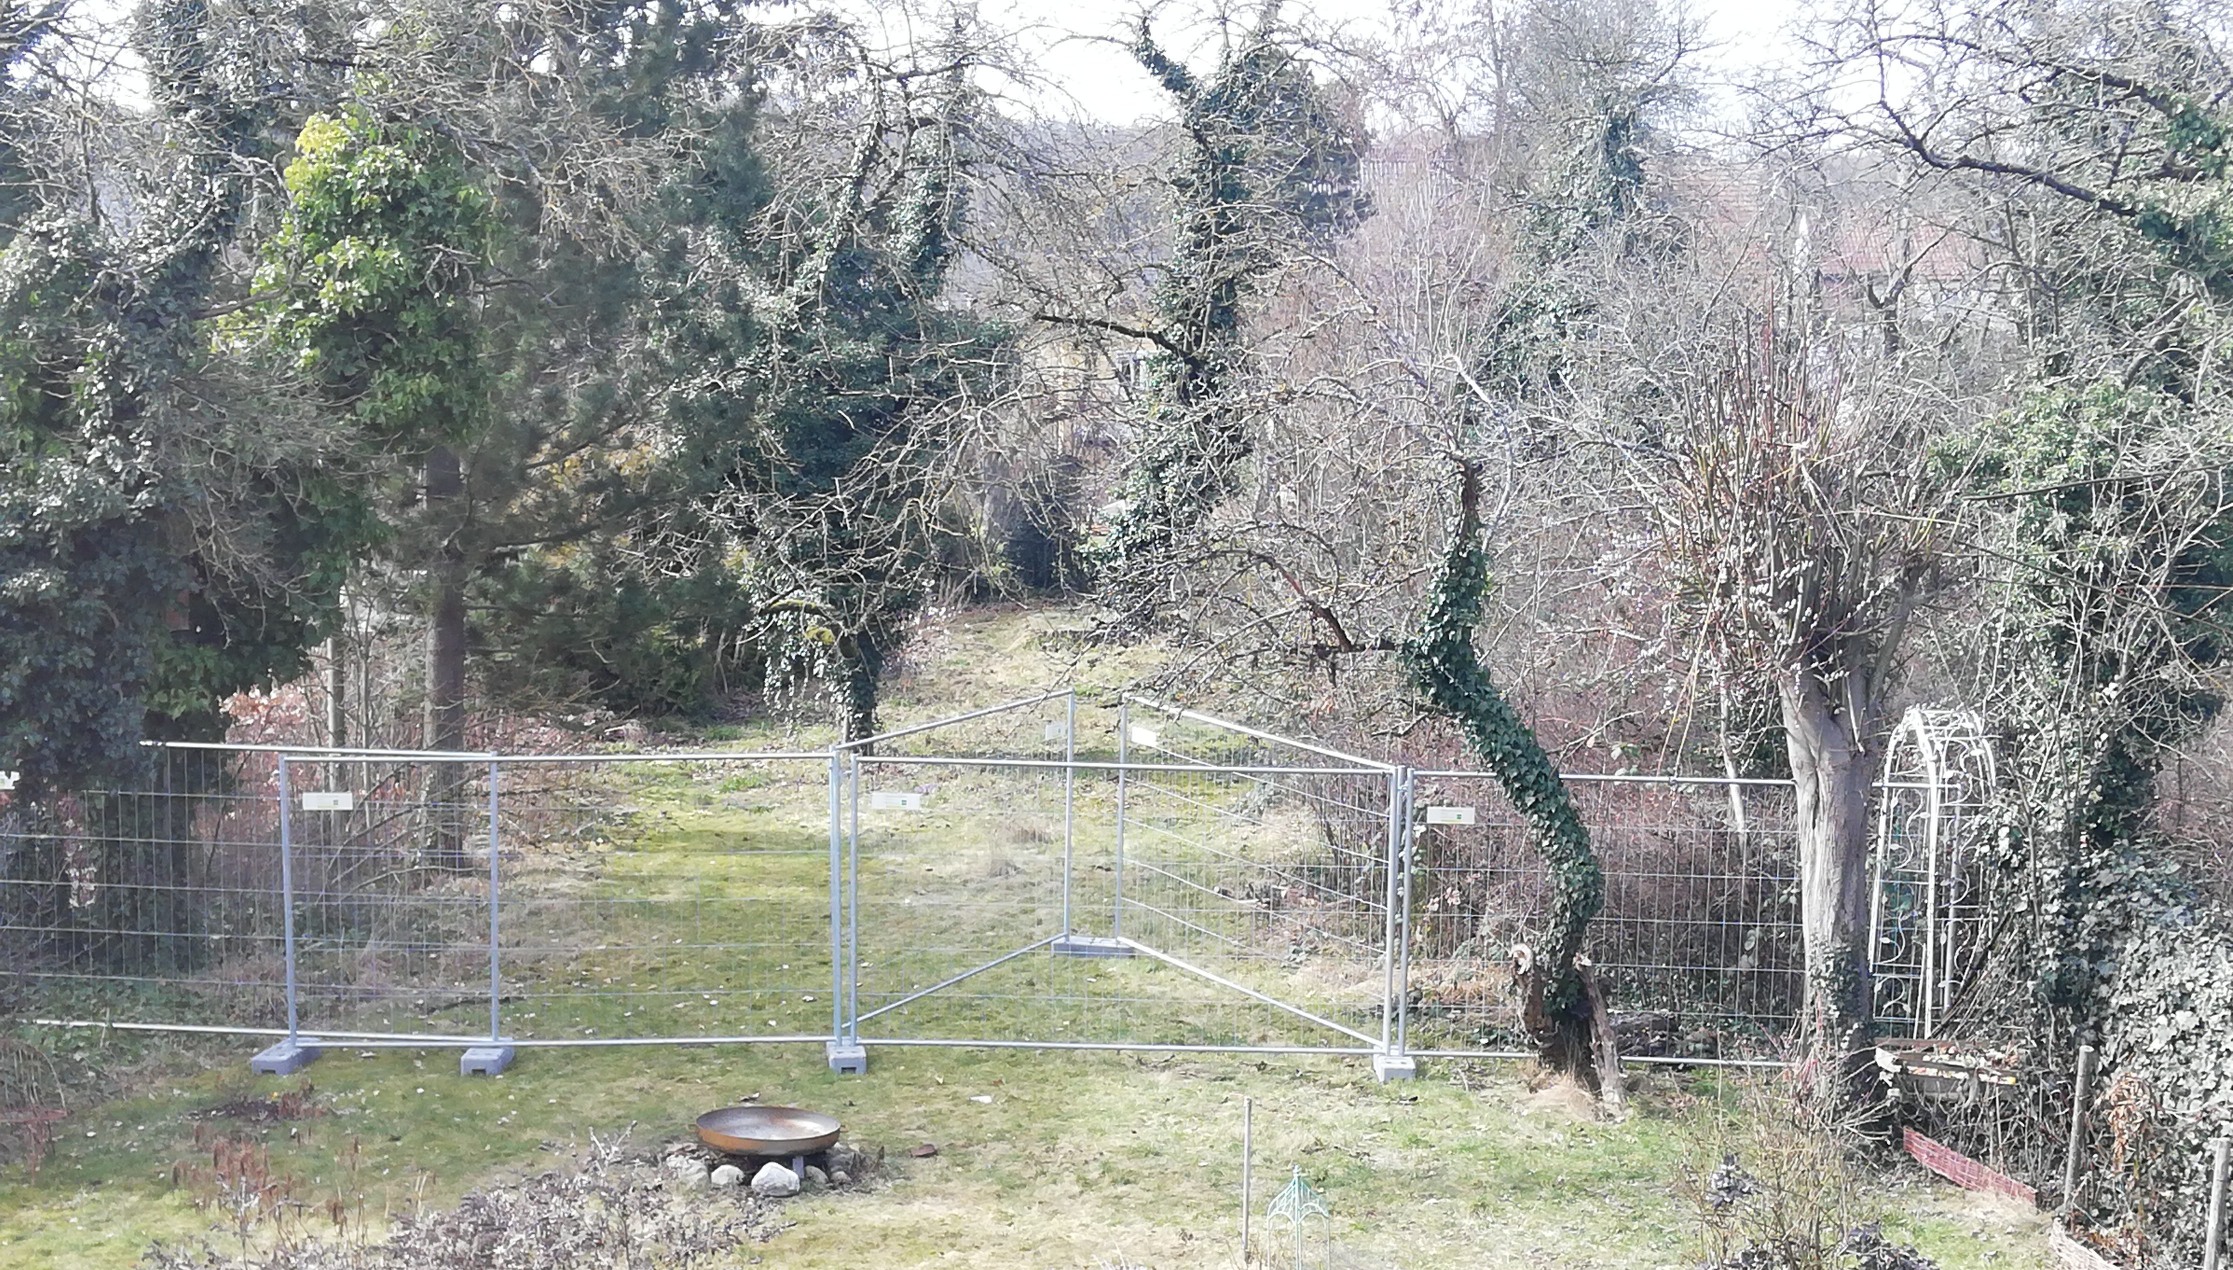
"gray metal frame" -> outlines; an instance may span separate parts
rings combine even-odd
[[[1131,1049],[1172,1052],[1311,1053],[1369,1057],[1383,1079],[1409,1076],[1418,1057],[1507,1057],[1524,1053],[1520,1046],[1449,1042],[1447,1029],[1416,1050],[1419,920],[1429,905],[1446,904],[1447,878],[1420,875],[1422,783],[1489,786],[1486,774],[1460,770],[1415,771],[1134,695],[1115,702],[1114,760],[1081,758],[1077,695],[1064,688],[818,750],[526,755],[231,745],[169,747],[276,758],[276,882],[284,1016],[271,1023],[57,1018],[49,1023],[271,1038],[275,1043],[255,1058],[259,1071],[293,1071],[327,1047],[459,1047],[466,1072],[499,1072],[518,1048],[820,1042],[836,1071],[863,1072],[870,1046],[905,1045],[1065,1050]],[[506,1036],[506,951],[520,939],[507,921],[510,876],[501,829],[515,786],[505,769],[600,764],[817,765],[827,783],[828,1029],[657,1034]],[[348,762],[452,764],[486,770],[486,922],[487,1029],[484,1033],[314,1026],[304,1019],[301,852],[295,777],[304,766]],[[1254,788],[1266,797],[1308,803],[1314,790],[1374,790],[1372,805],[1339,803],[1348,824],[1377,823],[1377,859],[1356,858],[1375,890],[1348,898],[1347,923],[1370,913],[1379,931],[1359,946],[1375,960],[1372,1023],[1353,1020],[1153,937],[1183,920],[1151,903],[1145,885],[1208,887],[1177,875],[1149,856],[1142,799],[1171,797],[1189,781],[1207,789]],[[1046,854],[1059,868],[1059,912],[1050,934],[1019,930],[1012,944],[862,1008],[863,786],[872,771],[960,769],[991,779],[1059,779],[1061,841]],[[908,1033],[902,1007],[928,1002],[1026,958],[1110,956],[1157,963],[1241,1010],[1269,1011],[1305,1029],[1300,1039],[1169,1040],[1145,1035],[1107,1039],[996,1035],[944,1036]],[[1079,887],[1084,780],[1113,786],[1114,818],[1089,824],[1110,834],[1110,904],[1088,903]],[[1578,787],[1692,789],[1733,802],[1735,837],[1752,836],[1742,789],[1788,789],[1787,782],[1577,774],[1566,777]],[[1042,757],[986,753],[968,743],[968,727],[1035,718],[1059,707],[1060,754]],[[1143,716],[1225,737],[1262,761],[1224,762],[1140,753]],[[1769,1059],[1711,1054],[1667,1061],[1752,1065]],[[1133,930],[1127,910],[1144,919],[1165,919]]]

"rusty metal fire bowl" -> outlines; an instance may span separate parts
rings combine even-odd
[[[696,1136],[709,1148],[729,1154],[760,1156],[799,1156],[821,1151],[837,1143],[841,1124],[832,1116],[791,1107],[749,1105],[723,1108],[700,1115],[695,1122]]]

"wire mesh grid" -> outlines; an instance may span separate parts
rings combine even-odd
[[[18,798],[0,807],[0,988],[57,1017],[217,1029],[281,1030],[370,1044],[467,1043],[495,1036],[530,1046],[852,1038],[870,1042],[1489,1054],[1524,1048],[1502,966],[1512,946],[1539,937],[1549,882],[1521,821],[1481,773],[1415,773],[1146,701],[1087,707],[1060,690],[817,753],[482,756],[165,748],[143,789]],[[1607,900],[1586,949],[1604,973],[1630,1054],[1702,1058],[1787,1031],[1801,990],[1789,787],[1772,783],[1570,777],[1607,874]],[[1473,806],[1473,824],[1413,824],[1425,804]],[[290,996],[285,893],[292,888],[295,944]]]
[[[1791,1030],[1804,989],[1792,796],[1788,783],[1682,778],[1570,777],[1566,778],[1605,875],[1604,906],[1585,937],[1584,952],[1596,966],[1622,1028],[1624,1056],[1707,1057],[1765,1047]],[[1551,878],[1521,818],[1486,774],[1423,771],[1413,795],[1425,822],[1415,828],[1408,982],[1410,1030],[1414,1049],[1496,1052],[1528,1048],[1510,986],[1512,949],[1540,941],[1551,909]]]
[[[1119,754],[1123,761],[1110,931],[1142,957],[1180,971],[1218,1022],[1204,1032],[1230,1043],[1291,1045],[1350,1050],[1394,1047],[1397,969],[1391,959],[1399,883],[1391,865],[1400,845],[1402,784],[1396,769],[1135,698],[1119,712]]]
[[[560,762],[523,759],[501,764],[500,977],[504,1035],[520,1042],[587,1044],[625,1041],[821,1039],[832,1035],[836,987],[830,942],[828,761],[806,758],[644,758]]]
[[[1067,690],[848,748],[842,778],[844,954],[849,976],[848,1031],[872,1044],[962,1042],[1081,1044],[1124,1039],[1132,1004],[1105,965],[1055,950],[1069,920],[1085,921],[1096,872],[1107,866],[1107,773],[1075,765],[1097,761]]]
[[[0,1003],[93,1018],[127,1018],[160,1025],[191,1026],[213,1018],[254,1019],[267,1026],[282,1018],[285,992],[277,853],[276,759],[270,755],[171,746],[151,753],[146,779],[130,787],[0,794]]]
[[[328,1036],[363,1033],[442,1037],[488,1035],[494,944],[490,935],[494,797],[491,761],[341,755],[315,760],[279,755],[281,847],[292,897],[297,1011],[289,1030]]]

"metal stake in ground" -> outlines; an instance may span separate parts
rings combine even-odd
[[[1250,1233],[1252,1201],[1252,1097],[1244,1096],[1242,1146],[1243,1150],[1242,1171],[1241,1236],[1241,1262],[1245,1266],[1250,1258]]]
[[[2233,1139],[2221,1137],[2214,1140],[2212,1146],[2212,1177],[2207,1219],[2208,1223],[2205,1244],[2204,1270],[2219,1270],[2222,1250],[2225,1242],[2225,1211],[2229,1176],[2229,1156],[2233,1156]]]
[[[2077,1074],[2074,1083],[2070,1133],[2066,1153],[2062,1200],[2059,1211],[2066,1223],[2075,1211],[2084,1137],[2087,1120],[2087,1104],[2095,1074],[2098,1055],[2093,1046],[2084,1046],[2079,1050]]]

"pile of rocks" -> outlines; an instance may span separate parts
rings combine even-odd
[[[670,1188],[679,1190],[747,1188],[753,1195],[778,1199],[829,1189],[853,1186],[875,1165],[873,1159],[843,1144],[806,1157],[802,1174],[780,1160],[755,1161],[747,1157],[730,1157],[695,1143],[676,1143],[664,1153],[662,1166]]]

